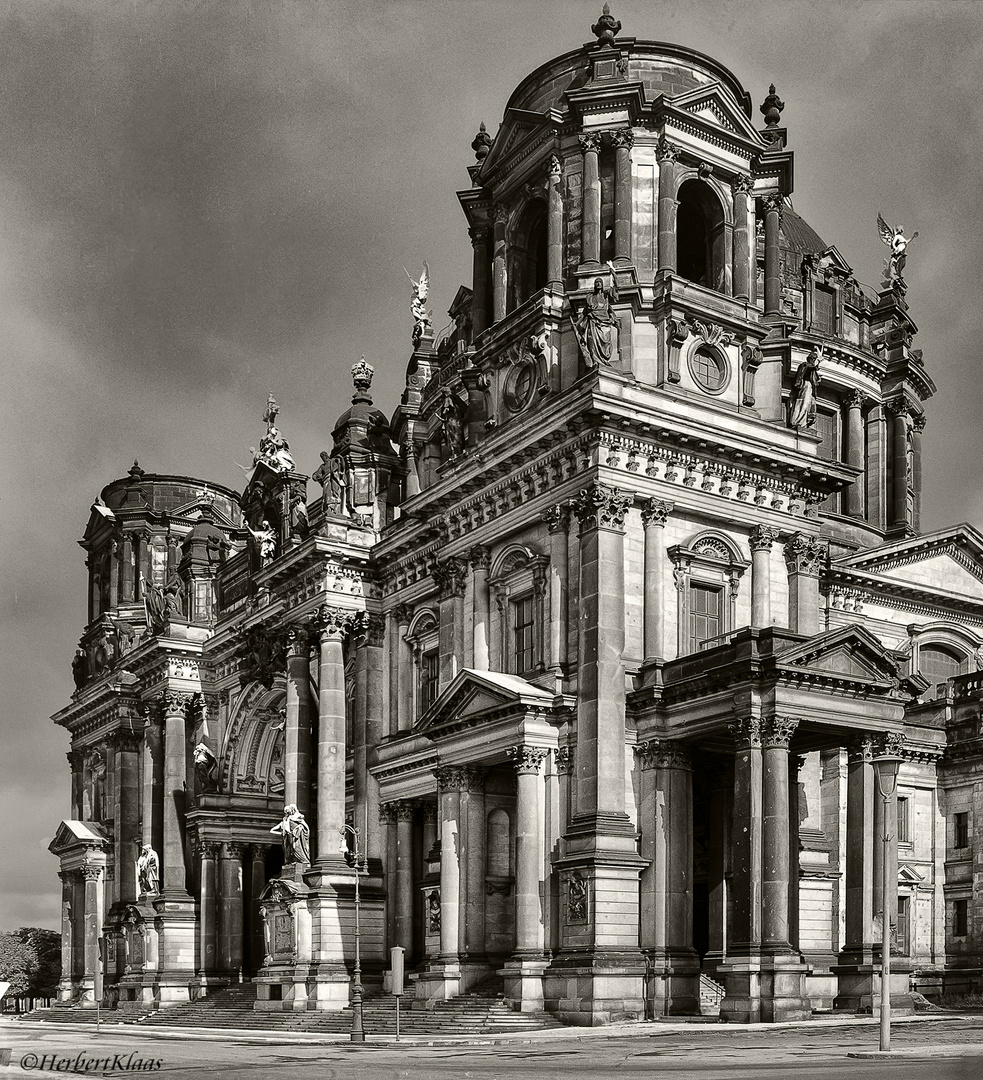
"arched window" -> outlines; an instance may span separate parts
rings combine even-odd
[[[679,187],[676,229],[677,233],[677,268],[679,275],[698,284],[721,292],[725,291],[726,271],[724,215],[722,206],[710,187],[704,181],[689,179]]]
[[[509,299],[509,311],[514,310],[547,285],[547,207],[545,202],[537,199],[530,202],[523,211],[514,229],[510,246]]]
[[[948,679],[967,671],[967,659],[965,655],[952,648],[935,643],[918,646],[918,671],[933,685],[945,683]]]

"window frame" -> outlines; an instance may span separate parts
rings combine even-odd
[[[522,546],[512,546],[498,557],[489,584],[498,609],[500,625],[498,637],[498,657],[491,660],[498,670],[528,679],[537,677],[545,672],[546,609],[545,604],[549,558]],[[531,666],[523,671],[518,670],[519,658],[516,651],[517,605],[526,601],[532,601],[532,647]]]
[[[952,900],[952,911],[951,934],[952,938],[969,938],[969,898],[959,897]]]
[[[426,606],[414,614],[404,639],[410,647],[414,669],[414,679],[412,699],[413,717],[414,724],[421,718],[432,703],[425,706],[423,696],[423,666],[425,657],[436,656],[437,670],[436,688],[434,701],[440,692],[439,612]]]
[[[896,827],[897,841],[899,845],[911,845],[911,823],[910,819],[911,803],[911,796],[907,794],[903,795],[899,794],[896,799]]]
[[[960,851],[968,850],[971,846],[970,841],[969,811],[958,811],[953,813],[953,851]]]
[[[687,543],[668,548],[667,554],[673,565],[673,575],[677,590],[677,656],[693,655],[690,649],[691,601],[691,584],[721,589],[720,636],[736,629],[736,605],[742,577],[751,564],[749,560],[743,559],[734,541],[718,530],[703,530]]]

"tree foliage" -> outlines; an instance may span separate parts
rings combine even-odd
[[[12,933],[0,933],[0,980],[12,983],[7,992],[8,996],[49,996],[53,994],[61,974],[61,936],[57,932],[39,928],[23,927]]]

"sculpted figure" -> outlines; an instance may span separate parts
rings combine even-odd
[[[889,281],[902,280],[902,274],[906,261],[906,248],[918,235],[917,231],[913,233],[910,239],[905,237],[902,225],[895,228],[889,227],[879,212],[877,221],[879,233],[883,243],[889,247],[891,252],[885,266],[885,278]]]
[[[137,863],[140,894],[158,893],[159,889],[159,859],[150,844],[144,844]]]
[[[77,689],[81,689],[86,683],[88,676],[88,659],[84,650],[80,646],[76,651],[72,663],[72,668],[73,678]]]
[[[283,848],[285,864],[296,863],[303,865],[310,865],[310,831],[303,814],[299,810],[295,804],[288,804],[284,809],[284,816],[280,823],[270,830],[274,835],[279,835]]]
[[[199,792],[213,792],[217,790],[217,775],[218,767],[216,758],[206,744],[200,742],[194,747],[193,756],[194,770]]]
[[[593,290],[585,300],[575,327],[580,347],[589,366],[611,365],[615,342],[615,329],[619,323],[610,306],[619,299],[616,281],[612,272],[611,289],[605,290],[601,278],[595,279]]]
[[[412,337],[414,348],[418,348],[423,335],[427,328],[431,325],[432,313],[426,307],[426,303],[429,293],[429,267],[424,261],[422,273],[418,281],[414,281],[404,267],[404,271],[410,279],[413,291],[413,297],[410,307],[414,322]]]
[[[259,548],[261,557],[265,560],[274,558],[276,553],[276,534],[265,517],[261,526],[257,531],[246,525]]]
[[[438,411],[441,423],[442,440],[447,447],[451,456],[456,456],[464,451],[464,436],[463,415],[465,410],[464,406],[448,387],[444,387],[441,392],[442,398]]]
[[[816,390],[821,378],[819,370],[823,351],[822,345],[814,348],[800,365],[797,372],[789,406],[789,426],[796,429],[812,427],[815,423],[816,415]]]

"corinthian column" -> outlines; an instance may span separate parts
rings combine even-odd
[[[862,411],[866,399],[862,391],[854,391],[847,399],[847,423],[846,456],[847,464],[864,471],[865,461],[865,434]],[[864,518],[864,506],[865,472],[861,472],[845,491],[846,513],[853,517]]]
[[[441,691],[452,681],[460,668],[463,655],[463,601],[466,584],[467,563],[460,559],[450,558],[434,567],[432,575],[439,592],[440,608],[439,651],[439,678]]]
[[[922,494],[922,434],[926,425],[926,418],[923,413],[914,415],[912,423],[912,459],[913,471],[912,484],[914,500],[914,515],[912,525],[915,534],[920,533]]]
[[[473,595],[473,667],[477,670],[486,671],[490,668],[489,641],[490,603],[488,580],[490,565],[490,555],[487,547],[477,545],[469,551],[468,555],[472,571]]]
[[[393,719],[389,720],[391,733],[408,731],[412,726],[413,715],[414,668],[409,646],[406,640],[409,625],[412,615],[412,608],[408,605],[402,604],[397,606],[391,614],[390,621],[394,638],[391,644],[390,655],[391,659],[390,684],[395,695],[395,731],[393,731]]]
[[[490,298],[490,269],[489,250],[490,230],[487,225],[478,225],[469,230],[473,248],[472,334],[475,339],[487,328]]]
[[[549,287],[558,290],[563,288],[563,214],[562,191],[562,168],[560,160],[556,155],[552,155],[549,162],[548,183],[547,254],[547,282]]]
[[[562,504],[556,504],[547,508],[543,513],[550,536],[549,609],[550,613],[549,660],[550,671],[556,680],[562,678],[567,659],[566,650],[567,638],[568,602],[569,542],[568,537],[570,513],[569,508]]]
[[[659,167],[658,244],[658,271],[667,270],[675,272],[677,267],[676,250],[676,207],[675,165],[680,149],[662,136],[657,144],[656,155]]]
[[[517,776],[515,883],[516,939],[515,959],[534,959],[542,957],[545,945],[540,885],[543,860],[543,790],[541,766],[549,752],[546,748],[515,746],[507,749],[508,756],[512,759]]]
[[[819,575],[827,552],[827,546],[817,538],[797,532],[784,544],[784,556],[788,571],[789,619],[789,628],[797,633],[812,635],[819,633],[820,629]]]
[[[345,823],[346,703],[343,643],[353,612],[324,606],[318,610],[310,623],[319,636],[319,713],[317,759],[317,862],[322,865],[337,859],[342,827]]]
[[[288,632],[286,702],[284,737],[284,800],[286,805],[295,804],[305,817],[310,815],[310,794],[311,790],[310,761],[311,722],[309,654],[308,635],[305,628],[291,628]]]
[[[891,418],[891,455],[892,471],[890,527],[895,528],[908,528],[908,491],[909,487],[908,466],[908,425],[911,408],[905,398],[900,397],[886,404]]]
[[[735,299],[749,301],[751,293],[751,257],[749,211],[749,197],[754,185],[753,178],[746,174],[740,174],[732,181],[732,189],[734,210],[733,255],[733,286]]]
[[[158,700],[164,718],[163,821],[163,842],[161,874],[161,892],[165,897],[183,899],[188,897],[183,832],[186,807],[186,789],[188,777],[187,759],[186,709],[191,699],[190,694],[166,690],[159,695]]]
[[[630,129],[617,129],[610,133],[611,141],[615,151],[614,240],[615,262],[621,265],[631,264],[631,238],[633,187],[632,183],[631,150],[635,133]]]
[[[643,503],[641,514],[644,528],[644,585],[643,608],[644,663],[649,664],[665,657],[664,625],[665,613],[665,583],[666,561],[665,526],[674,504],[651,497]]]
[[[751,625],[756,628],[772,625],[773,621],[771,607],[770,554],[774,543],[778,539],[779,533],[775,527],[758,525],[752,528],[749,538],[749,542],[752,554],[752,602]]]
[[[493,322],[502,321],[506,314],[507,282],[506,257],[506,232],[508,216],[508,210],[502,206],[497,206],[494,212],[493,254],[492,271],[493,305]]]
[[[781,195],[770,195],[763,200],[765,237],[764,302],[764,316],[779,316],[781,309],[781,288],[780,265],[779,232],[781,222],[782,200]]]
[[[788,954],[792,951],[789,937],[791,873],[793,869],[790,864],[789,743],[798,723],[794,718],[770,717],[763,723],[762,742],[762,943],[764,951],[773,954]]]
[[[600,225],[601,193],[599,177],[599,155],[601,144],[601,133],[580,134],[579,141],[583,151],[582,216],[582,244],[581,261],[586,268],[594,268],[600,266]]]

